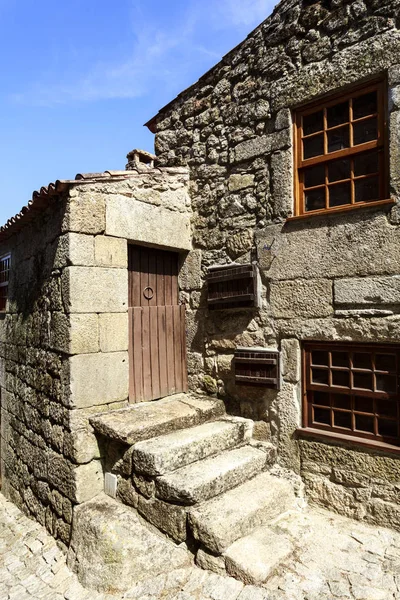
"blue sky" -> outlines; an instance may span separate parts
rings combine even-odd
[[[1,66],[0,91],[0,158],[3,176],[0,204],[0,225],[19,210],[30,199],[32,191],[57,179],[73,178],[77,172],[103,171],[107,169],[124,169],[126,153],[135,147],[153,151],[153,135],[142,125],[181,91],[195,81],[272,12],[276,0],[118,0],[114,2],[103,0],[68,0],[64,2],[45,0],[0,0],[0,46]]]

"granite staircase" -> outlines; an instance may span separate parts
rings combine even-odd
[[[174,541],[196,554],[196,563],[201,567],[221,574],[226,572],[248,583],[254,583],[269,576],[275,567],[292,552],[292,546],[286,538],[276,534],[270,526],[277,517],[298,506],[292,482],[275,474],[276,451],[272,444],[253,440],[252,435],[253,421],[226,415],[223,403],[218,400],[181,394],[156,402],[143,404],[93,417],[90,422],[105,444],[105,475],[116,484],[109,494],[124,504],[131,506],[149,523]],[[263,564],[262,575],[253,573],[248,548],[255,545],[259,554],[269,556],[267,570]]]

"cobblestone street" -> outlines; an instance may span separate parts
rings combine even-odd
[[[246,586],[232,578],[224,577],[193,567],[170,572],[135,586],[122,597],[109,596],[84,589],[67,567],[65,557],[55,542],[42,527],[24,516],[19,510],[0,495],[0,600],[120,600],[124,598],[134,600],[363,600],[379,600],[400,599],[400,534],[384,529],[371,527],[319,510],[309,510],[302,514],[292,514],[277,521],[276,527],[285,531],[297,541],[297,551],[280,572],[271,578],[265,588]]]

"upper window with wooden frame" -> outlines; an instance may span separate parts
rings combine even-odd
[[[304,344],[304,420],[303,425],[306,430],[318,430],[332,437],[343,438],[358,438],[362,440],[369,440],[376,445],[386,444],[400,446],[400,398],[399,394],[400,372],[400,347],[389,345],[334,343],[310,343]]]
[[[382,80],[356,89],[344,95],[336,96],[324,102],[314,103],[297,111],[295,116],[296,138],[296,216],[340,211],[388,201],[386,137],[386,86]]]
[[[6,310],[8,295],[9,278],[10,274],[11,258],[11,254],[6,254],[8,255],[0,256],[0,312],[4,312]]]

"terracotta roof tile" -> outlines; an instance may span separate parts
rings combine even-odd
[[[26,224],[33,219],[37,212],[44,209],[59,198],[59,196],[71,186],[75,184],[108,180],[114,179],[129,178],[137,173],[134,171],[107,171],[103,173],[89,173],[77,174],[74,180],[58,180],[40,188],[40,189],[33,192],[31,200],[14,216],[9,219],[4,225],[0,227],[0,243],[12,234],[19,230]]]

